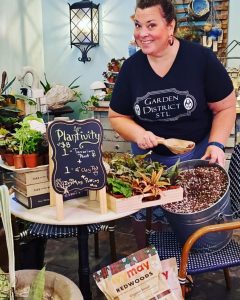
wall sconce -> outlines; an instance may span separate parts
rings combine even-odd
[[[83,0],[70,5],[69,3],[70,15],[70,33],[71,49],[73,44],[75,46],[82,52],[82,57],[79,57],[78,60],[84,62],[91,61],[91,58],[87,56],[88,51],[95,46],[99,45],[99,10],[98,12],[99,5],[87,0]]]

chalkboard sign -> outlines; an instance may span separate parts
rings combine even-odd
[[[102,157],[101,146],[103,138],[103,129],[101,124],[98,120],[92,119],[80,121],[64,121],[58,120],[51,123],[48,128],[48,138],[53,151],[52,159],[54,164],[52,176],[52,186],[56,193],[63,194],[67,194],[86,189],[94,190],[98,190],[104,187],[106,183],[106,172],[103,164]]]

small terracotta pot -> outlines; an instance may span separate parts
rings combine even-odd
[[[26,166],[26,167],[30,168],[34,168],[38,166],[38,154],[36,153],[33,153],[29,154],[24,154],[24,158]]]
[[[12,153],[6,153],[4,154],[5,160],[8,166],[14,166],[14,156],[13,158],[14,154]]]
[[[14,157],[14,165],[16,169],[24,168],[25,166],[24,156],[21,154],[14,154],[13,159]]]
[[[117,65],[113,65],[112,70],[114,72],[119,72],[120,71],[120,67]]]
[[[6,161],[5,157],[5,153],[0,153],[2,161],[5,162]]]

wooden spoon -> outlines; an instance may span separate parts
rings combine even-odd
[[[189,152],[193,150],[195,146],[195,143],[191,141],[184,140],[173,138],[166,139],[158,137],[158,143],[161,144],[162,144],[168,148],[172,153],[177,154],[183,154]]]

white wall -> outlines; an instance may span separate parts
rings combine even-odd
[[[128,56],[128,44],[132,34],[133,26],[131,22],[130,17],[134,10],[135,0],[105,0],[93,1],[100,4],[100,45],[90,50],[88,54],[93,61],[84,63],[78,61],[78,57],[81,56],[80,50],[75,47],[70,48],[69,25],[69,9],[67,0],[53,0],[49,1],[43,0],[43,30],[45,57],[45,71],[50,81],[69,83],[76,77],[81,76],[78,81],[83,92],[85,98],[89,97],[90,93],[89,86],[93,81],[102,80],[102,73],[106,70],[108,61],[114,57],[119,58]],[[71,4],[77,1],[70,1]]]
[[[16,75],[20,74],[22,66],[31,65],[37,69],[41,74],[44,70],[43,51],[43,41],[42,37],[43,33],[42,26],[42,15],[41,0],[0,0],[0,43],[1,47],[0,56],[0,74],[5,70],[8,74],[9,81]],[[17,89],[17,81],[15,81],[15,89]]]

